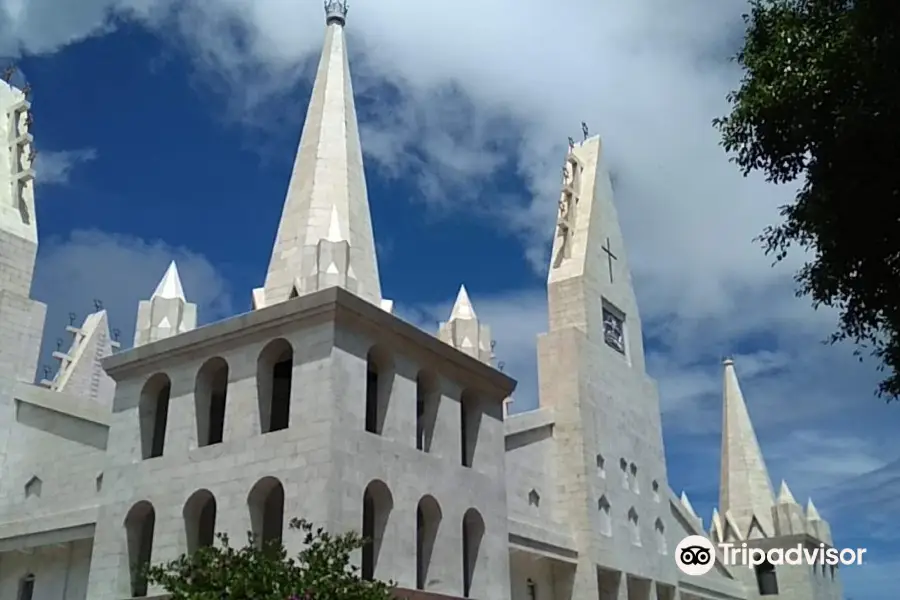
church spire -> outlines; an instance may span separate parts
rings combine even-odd
[[[772,485],[735,371],[733,360],[728,359],[724,361],[723,417],[722,436],[719,510],[724,514],[730,511],[745,531],[754,517],[762,523],[765,531],[771,532],[771,511],[775,501]]]
[[[342,287],[375,304],[383,306],[374,240],[344,32],[348,7],[346,0],[325,0],[326,29],[323,49],[263,288],[256,289],[253,294],[254,308],[261,308],[330,287]]]

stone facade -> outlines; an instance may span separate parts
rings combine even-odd
[[[394,316],[381,293],[344,37],[346,4],[328,0],[324,49],[264,287],[253,290],[254,311],[197,328],[197,307],[187,300],[174,262],[148,300],[140,302],[133,348],[121,350],[102,309],[68,328],[73,343],[54,352],[60,369],[34,384],[45,306],[29,298],[37,246],[29,108],[24,91],[0,83],[1,155],[0,223],[0,598],[12,600],[116,600],[164,597],[165,591],[142,586],[132,566],[169,560],[210,542],[217,531],[241,543],[249,531],[298,551],[303,541],[286,523],[297,515],[334,531],[358,530],[375,542],[354,558],[365,576],[396,581],[399,600],[729,600],[839,600],[841,579],[831,568],[779,567],[774,572],[717,566],[703,577],[689,577],[677,571],[673,551],[686,534],[761,547],[832,544],[830,528],[811,503],[801,508],[785,483],[776,499],[731,361],[725,363],[721,501],[707,528],[684,495],[676,498],[668,484],[657,387],[645,370],[641,322],[599,137],[572,144],[565,165],[548,280],[549,330],[538,339],[539,405],[534,411],[506,414],[516,383],[493,366],[492,330],[479,317],[463,286],[447,321],[433,336]]]

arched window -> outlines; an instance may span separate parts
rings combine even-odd
[[[167,375],[163,373],[159,373],[148,379],[141,392],[139,403],[139,413],[141,437],[142,458],[147,459],[162,456],[164,448],[171,389],[171,383]]]
[[[383,481],[373,480],[367,487],[363,496],[362,534],[366,541],[362,551],[361,575],[364,580],[372,580],[376,578],[379,557],[386,528],[393,506],[393,500],[390,490]]]
[[[605,536],[611,536],[612,532],[611,511],[611,507],[607,498],[604,494],[598,501],[599,522],[600,528],[600,533]]]
[[[33,600],[35,583],[35,574],[29,573],[22,578],[19,583],[18,600]]]
[[[266,433],[288,429],[290,417],[290,403],[293,369],[293,348],[287,340],[277,339],[269,343],[260,354],[257,363],[257,387],[261,433]]]
[[[631,488],[634,493],[640,493],[639,481],[638,476],[638,470],[637,466],[633,463],[631,463],[630,468],[630,474]]]
[[[284,517],[284,502],[285,498],[283,486],[279,480],[273,477],[266,477],[255,483],[248,496],[248,507],[250,511],[251,523],[251,529],[255,542],[261,547],[266,547],[271,544],[279,544],[282,540]]]
[[[461,419],[460,424],[461,454],[461,464],[466,467],[472,467],[476,456],[476,450],[478,441],[481,418],[481,412],[477,397],[474,393],[467,391],[461,395]]]
[[[655,502],[659,502],[660,500],[659,488],[659,484],[657,480],[653,480],[651,486],[653,498]]]
[[[639,521],[638,515],[634,507],[629,509],[628,516],[628,520],[631,531],[631,536],[632,544],[639,546],[641,545]]]
[[[480,574],[479,565],[479,554],[481,547],[481,543],[485,530],[484,522],[479,512],[474,509],[469,509],[464,516],[462,526],[462,545],[464,597],[469,599],[473,593],[477,594],[476,585]]]
[[[218,356],[207,361],[198,372],[195,384],[195,405],[198,445],[203,446],[220,443],[223,439],[229,369],[227,362]]]
[[[131,591],[132,597],[146,597],[148,588],[144,572],[145,568],[150,564],[152,551],[155,523],[155,512],[153,507],[148,501],[141,501],[133,506],[128,513],[125,520],[128,560],[129,558]]]
[[[628,472],[628,464],[625,458],[621,458],[619,464],[620,469],[621,473],[621,477],[622,487],[625,489],[630,489],[629,477]]]
[[[428,495],[423,497],[419,502],[417,509],[417,589],[424,590],[427,586],[429,569],[431,565],[431,560],[442,516],[442,512],[440,506],[432,496]]]
[[[436,377],[431,373],[424,371],[420,371],[417,377],[417,427],[416,448],[426,452],[430,451],[440,400],[440,392],[438,388]]]
[[[213,545],[215,537],[215,527],[217,506],[213,494],[206,489],[195,492],[188,500],[183,510],[187,547],[188,554],[192,553],[202,547],[209,547]]]
[[[605,478],[606,476],[605,463],[605,459],[601,453],[596,454],[596,465],[599,478]]]
[[[779,595],[776,570],[774,566],[767,561],[755,567],[755,572],[759,595],[763,596],[774,595]]]
[[[529,578],[526,583],[527,594],[528,596],[528,600],[537,600],[537,592],[536,585],[534,581]]]
[[[372,347],[367,356],[367,370],[365,408],[365,430],[370,433],[382,435],[389,405],[390,397],[393,385],[393,365],[389,356],[382,348]]]
[[[654,525],[657,542],[657,548],[660,554],[665,555],[667,554],[667,543],[665,533],[665,528],[664,524],[660,518],[657,518]]]

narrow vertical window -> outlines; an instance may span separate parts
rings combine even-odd
[[[291,397],[294,355],[293,349],[289,342],[283,339],[276,339],[268,344],[260,354],[257,363],[257,387],[261,433],[267,433],[287,429],[290,421]]]

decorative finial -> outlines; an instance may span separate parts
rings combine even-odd
[[[589,136],[589,130],[587,124],[583,121],[581,124],[582,128],[582,132],[585,140],[587,140]]]
[[[568,138],[568,144],[570,154],[574,149],[575,145],[575,140],[570,135]]]
[[[16,66],[11,64],[4,69],[0,77],[5,83],[9,84],[12,78],[16,71]]]
[[[76,313],[72,312],[71,311],[68,315],[69,323],[70,326],[74,326],[77,317]]]
[[[326,24],[330,25],[334,23],[344,26],[346,22],[346,18],[349,8],[347,0],[325,0],[324,6],[326,15]]]
[[[103,302],[99,299],[94,299],[93,302],[96,313],[103,310]]]

